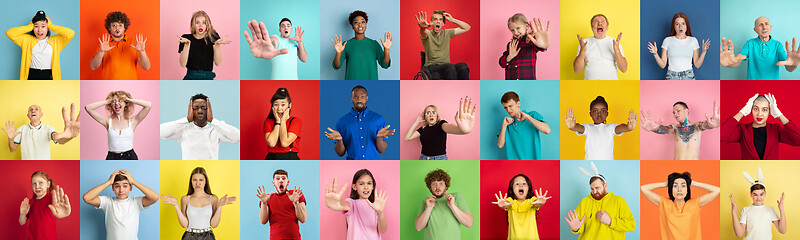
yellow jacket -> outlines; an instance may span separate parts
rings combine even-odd
[[[625,233],[634,230],[636,225],[633,215],[625,200],[621,197],[613,194],[613,192],[607,192],[609,193],[600,200],[596,200],[590,195],[582,199],[578,205],[576,211],[579,219],[585,216],[584,223],[575,234],[580,234],[578,240],[591,239],[616,240],[625,239]],[[610,225],[606,225],[600,222],[596,216],[596,212],[601,210],[607,212],[612,220]]]
[[[32,56],[32,49],[38,42],[35,36],[28,34],[34,27],[33,22],[25,26],[16,27],[9,29],[6,33],[8,38],[12,40],[16,44],[21,47],[22,51],[20,70],[20,80],[27,80]],[[51,61],[52,66],[51,67],[53,78],[55,80],[61,80],[60,57],[60,53],[64,46],[69,43],[71,39],[75,36],[75,32],[71,29],[66,27],[55,25],[49,20],[47,24],[48,29],[58,34],[52,35],[48,38],[48,43],[53,47],[53,51]]]

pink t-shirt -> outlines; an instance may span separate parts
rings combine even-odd
[[[347,240],[363,239],[376,240],[382,239],[378,230],[378,216],[376,211],[369,205],[368,200],[364,199],[353,200],[347,197],[346,201],[350,204],[350,210],[341,212],[346,216],[347,222]]]

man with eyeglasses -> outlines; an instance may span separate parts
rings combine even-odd
[[[541,146],[540,133],[549,134],[551,130],[548,124],[543,121],[543,116],[535,111],[523,112],[520,107],[519,95],[512,91],[508,91],[501,98],[501,103],[509,116],[504,118],[498,137],[498,148],[505,148],[508,160],[537,160],[541,159]]]
[[[441,169],[435,169],[426,175],[425,182],[432,195],[425,199],[420,206],[415,222],[415,228],[418,232],[424,230],[424,240],[437,239],[460,239],[461,224],[470,229],[473,223],[473,217],[468,208],[465,198],[458,192],[450,193],[446,193],[450,185],[451,178],[448,173]]]
[[[209,98],[203,94],[197,94],[191,97],[187,117],[173,121],[160,124],[160,140],[175,140],[180,143],[183,160],[219,160],[219,146],[221,141],[236,144],[240,142],[240,131],[235,127],[227,124],[223,121],[218,119],[214,119]]]
[[[136,66],[139,65],[145,70],[149,70],[151,63],[145,51],[145,44],[147,40],[142,33],[137,34],[134,41],[128,38],[126,32],[131,23],[126,14],[118,11],[115,11],[108,14],[105,20],[105,27],[108,33],[103,35],[98,39],[100,43],[96,55],[92,58],[90,66],[93,71],[101,67],[101,79],[108,80],[134,80],[138,79]]]

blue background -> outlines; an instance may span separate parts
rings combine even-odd
[[[262,226],[258,217],[259,211],[259,199],[254,196],[259,186],[263,185],[268,193],[276,191],[271,182],[274,170],[281,169],[288,171],[289,184],[286,189],[302,188],[306,201],[307,219],[305,223],[299,223],[301,238],[306,239],[320,239],[320,208],[319,204],[320,200],[320,161],[271,161],[259,160],[257,161],[240,161],[241,188],[241,196],[240,221],[241,239],[263,239],[270,234],[270,222]]]
[[[400,79],[400,18],[399,14],[400,4],[398,0],[366,0],[344,1],[324,1],[320,1],[321,9],[326,9],[321,14],[322,24],[320,32],[320,75],[322,80],[337,80],[344,79],[346,62],[342,62],[342,65],[338,71],[332,68],[333,59],[336,53],[333,47],[332,41],[335,35],[341,35],[344,41],[354,37],[354,32],[348,21],[349,14],[356,10],[361,10],[367,13],[369,20],[367,24],[366,37],[370,38],[380,43],[380,39],[384,37],[385,32],[390,32],[393,38],[392,47],[390,48],[391,66],[387,69],[383,69],[378,65],[378,69],[379,79],[394,80]]]
[[[298,26],[304,28],[303,43],[306,50],[308,58],[305,64],[295,56],[297,63],[298,79],[315,80],[319,79],[320,57],[320,9],[318,0],[272,1],[242,0],[240,12],[241,31],[249,30],[247,22],[253,19],[264,23],[271,35],[279,35],[278,26],[280,20],[285,17],[291,19],[293,29]],[[248,80],[269,79],[272,69],[271,60],[262,59],[253,57],[246,40],[243,35],[240,39],[240,76],[242,80]],[[294,36],[294,30],[292,30],[292,36]]]
[[[630,209],[636,222],[636,230],[626,233],[626,239],[640,239],[640,201],[639,192],[640,188],[639,184],[640,180],[640,165],[638,160],[617,160],[613,161],[593,161],[597,166],[599,172],[606,178],[608,187],[607,191],[624,198]],[[561,160],[561,194],[560,202],[562,219],[567,216],[567,211],[575,209],[580,201],[585,197],[590,195],[589,178],[580,172],[578,168],[579,166],[592,173],[591,166],[588,161],[574,160]],[[577,239],[579,235],[572,233],[566,221],[561,221],[560,227],[561,235],[561,239]]]
[[[160,188],[159,168],[159,161],[108,161],[82,160],[80,164],[80,193],[84,194],[91,189],[103,183],[108,180],[112,172],[119,170],[127,170],[132,174],[135,180],[141,183],[158,193]],[[98,209],[84,202],[81,196],[72,197],[72,204],[79,205],[80,211],[80,225],[81,239],[106,239],[105,215],[105,211]],[[160,232],[160,204],[157,202],[140,211],[139,227],[139,231],[138,235],[139,239],[158,239]],[[103,190],[99,196],[108,196],[113,198],[115,195],[109,186]],[[128,197],[145,196],[138,188],[134,187]]]
[[[399,80],[389,81],[367,81],[321,81],[320,112],[320,159],[326,160],[337,159],[345,159],[346,154],[342,157],[338,157],[333,149],[335,142],[325,137],[324,133],[329,126],[334,130],[339,118],[348,113],[352,109],[353,105],[350,99],[352,88],[358,85],[364,86],[367,90],[369,98],[367,102],[367,109],[382,115],[386,122],[386,125],[391,125],[388,130],[395,129],[395,133],[387,141],[387,149],[381,154],[379,154],[379,158],[385,160],[399,160],[399,142],[403,133],[400,129],[399,114]]]
[[[240,119],[239,80],[211,81],[198,80],[190,81],[184,81],[162,80],[160,88],[161,119],[160,123],[170,122],[182,118],[186,118],[190,98],[197,93],[202,93],[209,97],[212,107],[214,118],[240,129]],[[178,160],[182,159],[180,145],[178,141],[166,140],[160,140],[160,159],[165,160]],[[239,160],[239,144],[233,144],[225,142],[220,142],[219,157],[220,160]]]
[[[498,160],[507,159],[504,148],[497,148],[497,139],[504,117],[509,116],[499,101],[505,92],[514,91],[520,96],[521,110],[526,111],[537,111],[544,117],[544,121],[549,125],[551,130],[550,134],[540,133],[542,156],[543,160],[560,160],[560,132],[561,128],[560,102],[560,83],[556,80],[547,80],[545,81],[481,81],[481,121],[480,125],[481,133],[480,148],[481,146],[481,160]]]
[[[13,27],[23,26],[28,24],[37,11],[42,10],[51,18],[56,25],[67,27],[75,31],[75,35],[71,41],[62,50],[60,59],[61,67],[62,79],[69,80],[75,80],[80,79],[80,72],[79,68],[80,56],[80,2],[77,0],[44,0],[35,2],[21,1],[4,1],[3,6],[0,10],[0,28],[4,32]],[[0,46],[0,51],[5,57],[0,58],[0,79],[19,79],[20,67],[20,61],[22,52],[20,47],[6,37],[3,37]],[[51,31],[51,35],[56,34]]]
[[[694,68],[695,78],[699,80],[719,79],[719,55],[720,37],[719,32],[720,21],[719,0],[705,0],[701,1],[691,0],[674,0],[672,1],[641,1],[641,51],[641,70],[640,75],[642,80],[664,80],[669,64],[662,70],[658,65],[647,47],[647,42],[656,42],[661,57],[662,50],[662,42],[670,33],[672,18],[676,13],[681,12],[686,13],[691,28],[693,37],[697,38],[702,54],[702,41],[709,38],[711,43],[704,60],[703,65],[699,68]],[[752,2],[742,6],[753,5]]]

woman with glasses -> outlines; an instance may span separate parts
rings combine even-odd
[[[106,160],[139,160],[133,149],[133,131],[138,125],[148,114],[151,109],[151,102],[132,98],[130,93],[123,91],[114,91],[109,93],[105,100],[93,103],[85,106],[86,110],[92,118],[108,130],[108,152]],[[106,111],[110,113],[109,117],[97,111],[100,106],[105,106]],[[134,105],[138,105],[143,108],[134,116]]]
[[[419,160],[447,160],[446,149],[447,134],[455,134],[462,135],[470,133],[474,126],[476,106],[472,104],[471,99],[467,97],[466,99],[461,99],[459,105],[459,109],[455,116],[455,124],[448,123],[440,117],[438,109],[435,105],[429,105],[425,107],[423,112],[418,115],[405,137],[405,141],[408,141],[419,138],[422,146],[421,153]],[[417,128],[420,123],[421,127]]]

